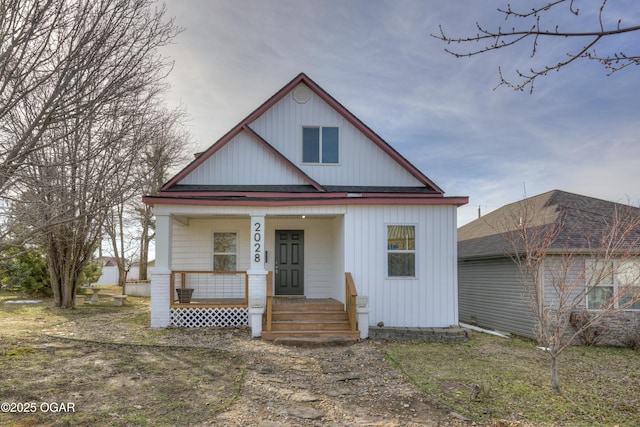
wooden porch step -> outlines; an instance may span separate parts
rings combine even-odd
[[[344,312],[344,305],[338,301],[330,299],[323,299],[319,300],[311,299],[297,299],[274,298],[273,311],[274,313],[279,312]]]
[[[293,321],[295,320],[302,321],[316,320],[320,321],[325,320],[342,321],[344,320],[348,321],[348,314],[344,311],[305,311],[300,310],[296,311],[273,311],[272,317],[274,321]]]
[[[348,319],[335,321],[320,319],[314,320],[280,320],[272,322],[272,331],[339,331],[343,331],[345,330],[350,331],[350,326]]]
[[[360,335],[359,331],[352,331],[347,314],[344,309],[344,305],[338,301],[331,299],[280,298],[275,298],[273,306],[271,331],[266,331],[266,326],[262,332],[262,338],[280,344],[302,346],[314,346],[343,345],[358,342]]]

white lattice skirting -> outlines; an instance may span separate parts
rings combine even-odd
[[[248,326],[248,308],[174,308],[170,310],[171,322],[172,326],[196,328],[197,327],[221,327]]]

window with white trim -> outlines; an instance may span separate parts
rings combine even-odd
[[[598,261],[587,261],[587,276],[590,288],[587,294],[587,309],[599,310],[608,305],[614,298],[614,303],[613,308],[621,308],[631,310],[640,310],[640,260],[617,260],[608,262]]]
[[[387,225],[387,277],[416,277],[416,229],[415,225]]]
[[[302,152],[302,163],[339,164],[339,127],[303,127]]]
[[[213,253],[213,271],[236,271],[237,259],[237,233],[233,232],[214,232]]]

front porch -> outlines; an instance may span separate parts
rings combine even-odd
[[[356,340],[362,337],[358,329],[357,293],[351,273],[345,273],[345,303],[332,298],[308,298],[304,296],[274,296],[273,272],[268,272],[266,276],[266,303],[261,305],[259,300],[254,300],[251,308],[249,301],[249,273],[245,271],[173,271],[170,275],[171,302],[170,307],[170,325],[180,327],[228,327],[251,326],[254,330],[259,322],[259,333],[253,336],[262,335],[264,339],[274,340],[312,338],[321,337],[326,340]],[[184,292],[188,290],[188,298],[183,297]]]

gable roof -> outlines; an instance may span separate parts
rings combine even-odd
[[[385,193],[387,200],[391,194],[397,194],[401,199],[406,199],[409,193],[415,194],[421,199],[441,199],[437,201],[430,200],[429,203],[464,205],[469,201],[467,197],[444,198],[444,191],[427,177],[379,136],[306,75],[301,73],[250,114],[205,151],[198,154],[192,162],[162,186],[157,196],[142,198],[145,202],[150,204],[167,202],[166,198],[177,199],[196,198],[202,202],[207,198],[207,194],[220,201],[221,191],[225,191],[226,196],[233,198],[226,200],[233,202],[235,196],[247,199],[250,195],[258,202],[257,193],[263,193],[265,189],[258,185],[244,187],[239,194],[234,194],[233,186],[229,186],[225,189],[211,185],[196,187],[180,184],[183,180],[240,134],[244,132],[280,160],[284,166],[300,178],[307,185],[297,188],[282,188],[277,192],[270,191],[266,194],[261,194],[260,200],[265,201],[275,197],[283,200],[285,194],[290,193],[299,194],[302,187],[306,188],[307,200],[316,197],[323,199],[345,199],[348,193],[356,193],[343,186],[323,186],[312,178],[251,128],[251,124],[302,83],[332,108],[412,176],[425,187],[386,187],[366,188],[358,192],[369,195]]]
[[[610,229],[610,225],[615,216],[640,222],[640,209],[635,207],[571,193],[559,190],[553,190],[548,192],[504,206],[459,228],[458,233],[458,258],[481,258],[506,256],[514,251],[509,241],[514,231],[518,228],[519,222],[523,220],[531,224],[530,230],[556,226],[562,227],[557,237],[550,247],[551,252],[559,252],[597,247],[604,233]],[[635,222],[635,231],[629,234],[629,242],[640,242],[640,223]]]

